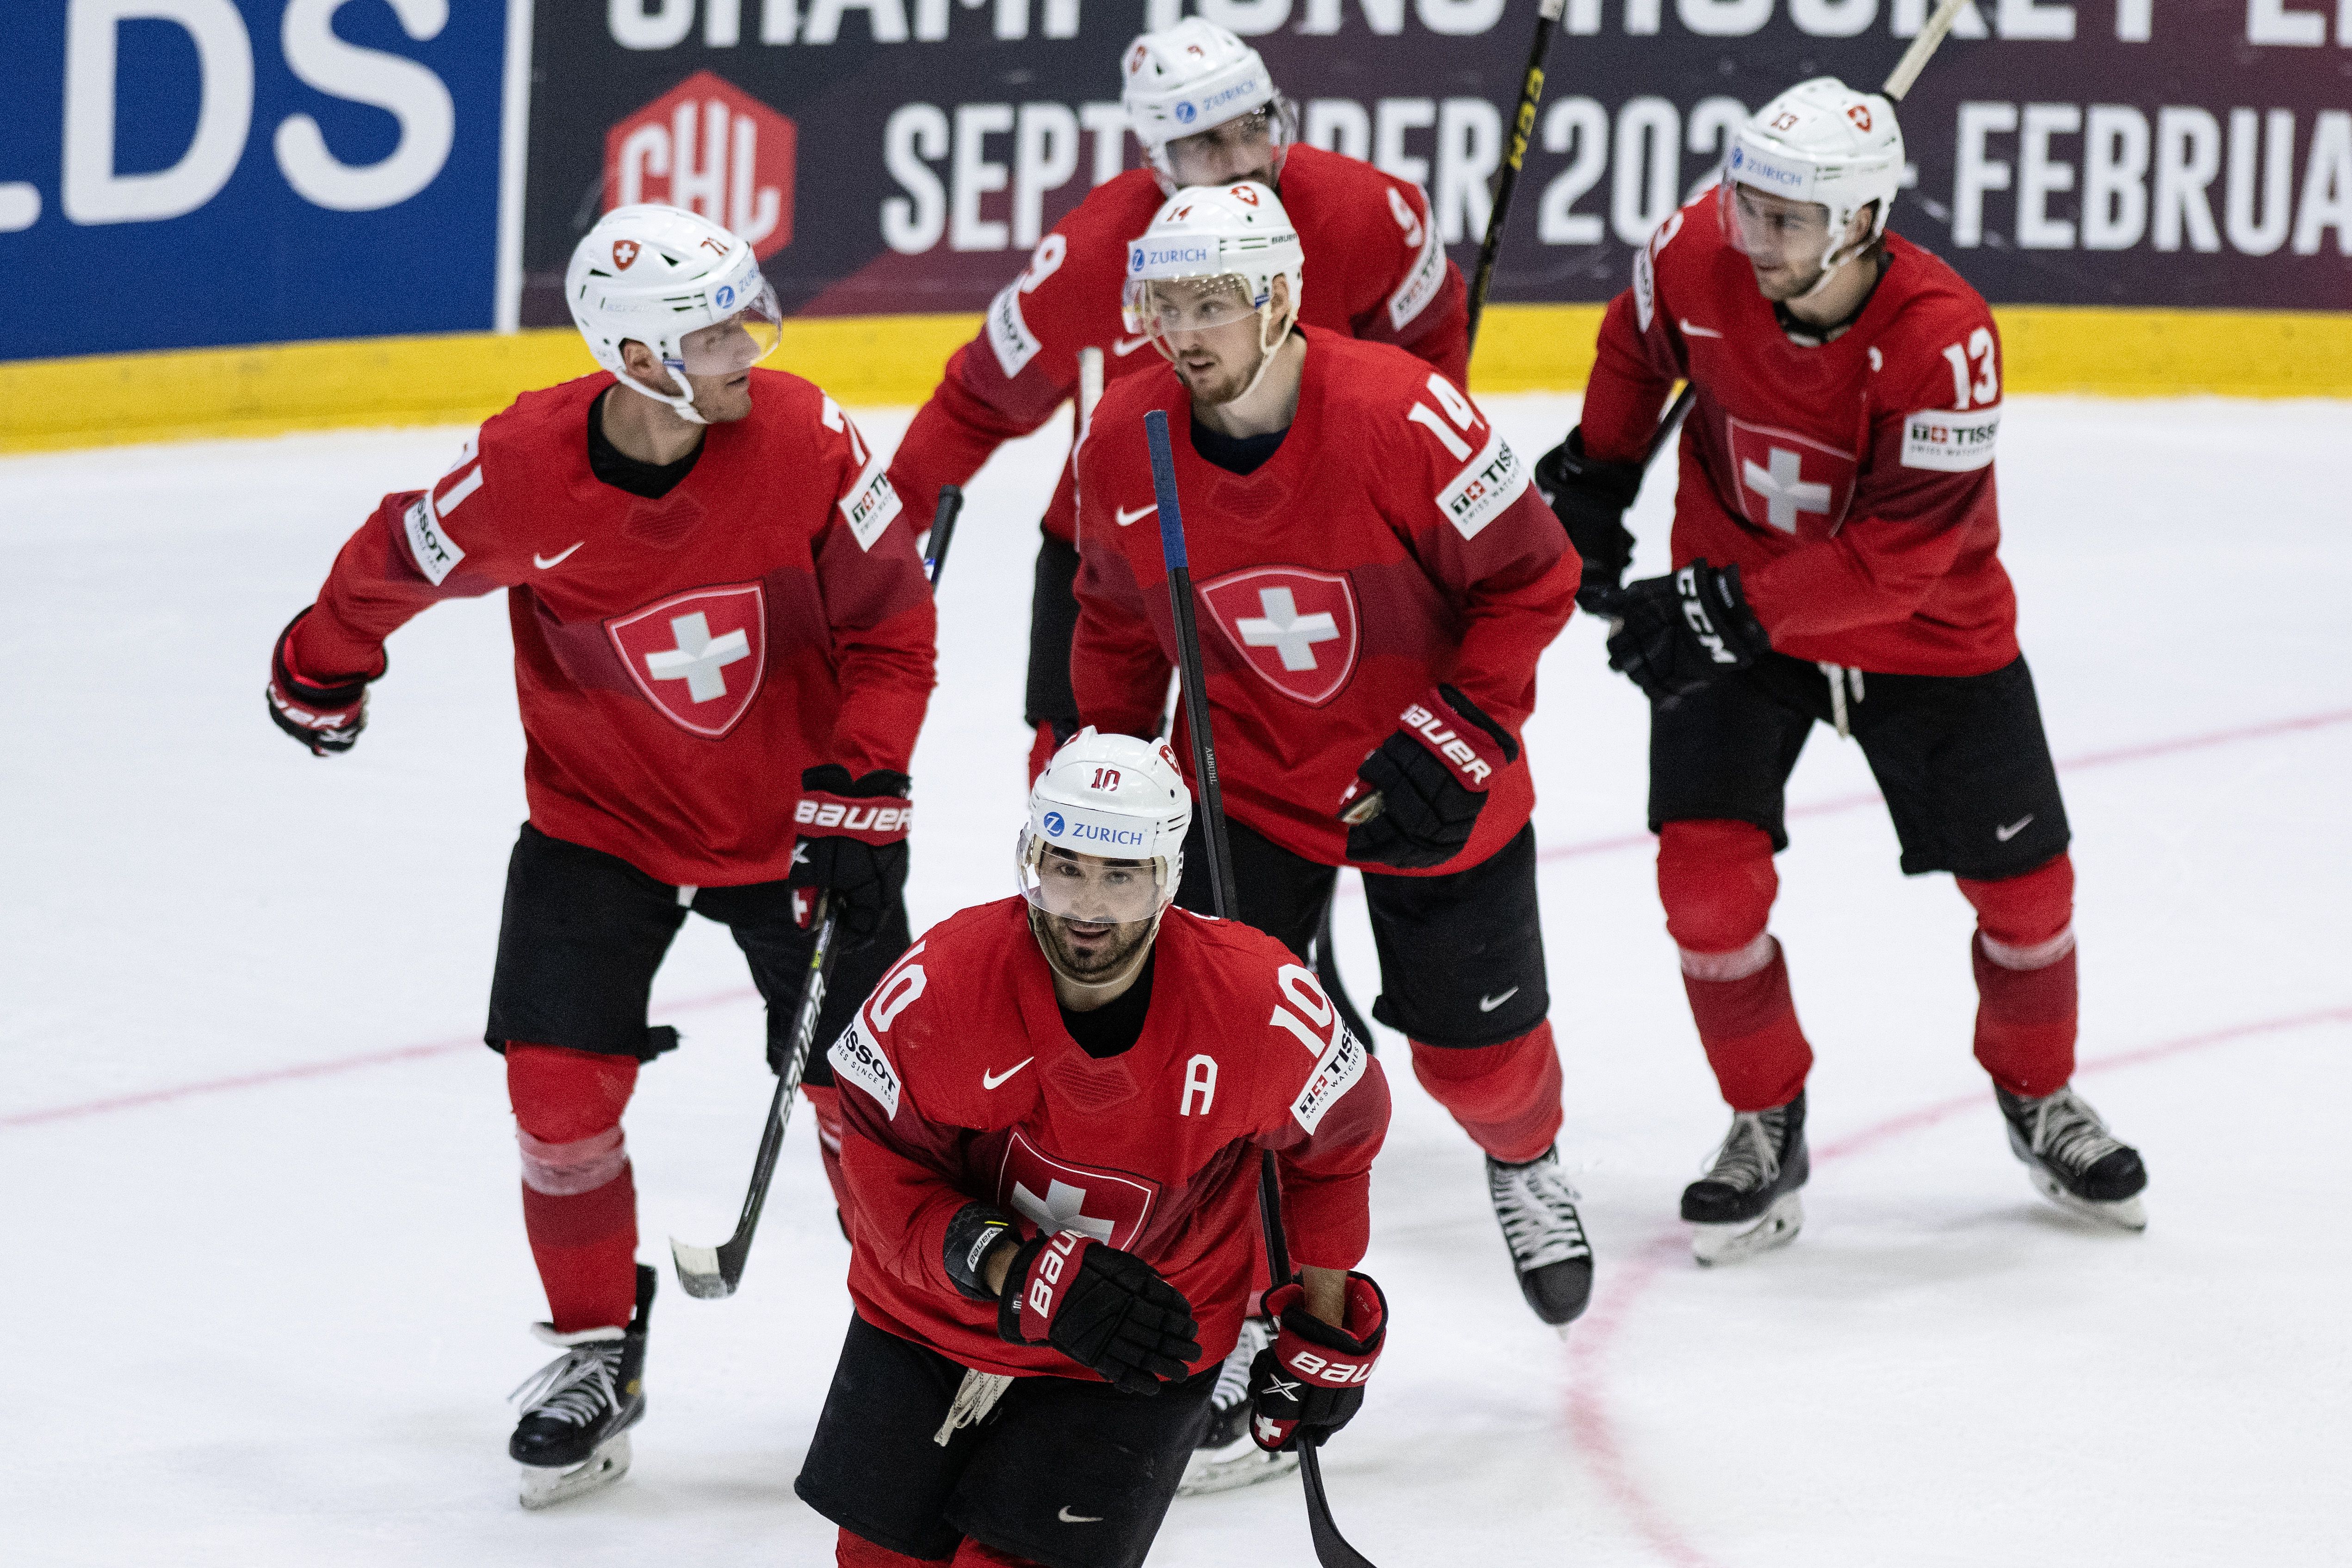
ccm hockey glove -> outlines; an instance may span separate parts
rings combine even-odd
[[[912,821],[907,774],[877,769],[853,782],[845,767],[832,763],[803,771],[795,822],[799,834],[787,885],[831,891],[841,914],[841,929],[852,946],[862,944],[878,932],[903,890],[908,867],[907,836]]]
[[[1385,1299],[1376,1283],[1366,1275],[1351,1272],[1345,1282],[1345,1328],[1336,1328],[1307,1310],[1303,1286],[1291,1282],[1266,1294],[1265,1310],[1279,1321],[1276,1342],[1258,1353],[1251,1373],[1252,1436],[1259,1448],[1271,1452],[1320,1444],[1349,1421],[1363,1403],[1363,1388],[1379,1358],[1385,1336]]]
[[[1161,1380],[1179,1381],[1188,1376],[1190,1362],[1201,1354],[1196,1324],[1187,1300],[1142,1259],[1074,1232],[1038,1236],[1024,1245],[1012,1259],[999,1309],[999,1337],[1017,1344],[1048,1344],[1128,1394],[1156,1395]]]
[[[296,673],[288,656],[294,630],[311,609],[306,606],[283,630],[274,645],[267,696],[270,716],[277,726],[320,757],[350,751],[365,725],[366,689],[370,681],[382,676],[348,678],[329,685],[313,682]]]
[[[1668,576],[1638,581],[1613,597],[1608,611],[1622,621],[1607,643],[1611,667],[1623,673],[1653,699],[1683,695],[1722,675],[1748,668],[1770,648],[1769,637],[1745,602],[1737,564],[1715,569],[1703,557]]]
[[[1601,461],[1585,456],[1580,426],[1571,430],[1564,442],[1543,455],[1533,468],[1533,483],[1562,524],[1584,565],[1577,596],[1579,606],[1591,613],[1606,613],[1607,602],[1618,593],[1636,542],[1622,523],[1622,515],[1638,495],[1645,469],[1638,463]]]
[[[1469,840],[1495,775],[1520,754],[1511,736],[1454,687],[1441,684],[1403,710],[1398,731],[1360,764],[1357,780],[1341,801],[1340,817],[1350,825],[1345,849],[1349,859],[1412,870],[1436,866],[1454,857]]]

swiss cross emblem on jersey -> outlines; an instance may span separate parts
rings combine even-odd
[[[1344,689],[1352,672],[1360,648],[1360,622],[1351,586],[1347,576],[1292,566],[1259,566],[1231,573],[1202,586],[1200,592],[1216,624],[1252,668],[1276,689],[1311,708],[1326,704]]]
[[[1131,1249],[1148,1224],[1159,1193],[1157,1184],[1135,1175],[1076,1164],[1044,1152],[1016,1126],[1010,1136],[997,1182],[996,1203],[1029,1221],[1043,1232],[1073,1231],[1122,1250]]]
[[[690,590],[606,622],[607,632],[636,686],[665,716],[689,732],[713,739],[723,737],[740,721],[762,682],[765,658],[764,593],[758,583]]]
[[[1749,523],[1811,541],[1836,532],[1852,500],[1857,470],[1855,455],[1792,432],[1730,418],[1727,420],[1732,480],[1742,512]]]

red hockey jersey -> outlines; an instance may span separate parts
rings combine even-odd
[[[1209,464],[1192,447],[1190,395],[1171,367],[1108,391],[1077,456],[1084,537],[1071,677],[1084,722],[1145,737],[1157,732],[1176,650],[1142,416],[1154,407],[1168,411],[1225,809],[1295,854],[1326,865],[1347,865],[1340,805],[1361,761],[1396,731],[1402,711],[1437,682],[1451,683],[1516,737],[1533,708],[1537,660],[1570,616],[1580,564],[1517,455],[1455,385],[1403,351],[1310,328],[1296,420],[1274,457],[1245,478]],[[1418,874],[1437,875],[1479,864],[1516,835],[1533,809],[1532,781],[1525,753],[1496,776],[1471,840],[1454,858]]]
[[[1295,1263],[1344,1270],[1360,1261],[1369,1239],[1369,1169],[1385,1134],[1391,1103],[1380,1065],[1345,1027],[1313,975],[1276,942],[1250,928],[1170,909],[1158,934],[1151,994],[1142,1035],[1127,1052],[1097,1061],[1069,1037],[1022,898],[969,908],[929,930],[884,977],[829,1052],[842,1093],[844,1172],[855,1196],[850,1291],[866,1321],[986,1373],[1096,1378],[1051,1346],[1012,1345],[996,1335],[996,1305],[961,1295],[944,1270],[948,1222],[969,1202],[984,1201],[1022,1217],[1024,1234],[1073,1229],[1144,1258],[1188,1299],[1200,1329],[1198,1371],[1219,1363],[1235,1342],[1262,1258],[1256,1198],[1261,1150],[1276,1152],[1287,1240]]]
[[[1749,263],[1728,241],[1712,188],[1664,223],[1635,261],[1633,286],[1609,306],[1581,417],[1587,452],[1609,460],[1639,458],[1674,380],[1689,379],[1697,395],[1681,440],[1673,562],[1738,563],[1746,596],[1778,652],[1879,672],[1948,676],[1985,673],[2016,658],[2014,594],[1996,554],[2000,533],[1992,464],[2000,399],[1999,338],[1985,301],[1942,260],[1895,235],[1886,237],[1886,271],[1860,317],[1835,341],[1811,348],[1791,342],[1758,290]]]
[[[822,763],[906,771],[933,682],[935,613],[913,537],[882,465],[839,408],[814,384],[787,374],[753,370],[751,415],[709,429],[693,470],[661,500],[645,500],[595,479],[589,465],[586,419],[612,376],[600,374],[525,395],[486,423],[433,487],[389,495],[342,549],[291,650],[296,667],[313,679],[382,670],[383,638],[434,601],[508,588],[530,821],[548,835],[608,852],[667,884],[732,885],[783,879],[789,870],[801,770]]]
[[[1106,383],[1165,363],[1144,338],[1126,334],[1120,313],[1129,242],[1141,236],[1165,198],[1150,171],[1137,168],[1097,188],[1042,241],[1025,271],[992,301],[982,333],[950,357],[941,383],[911,425],[892,462],[892,481],[926,518],[941,483],[965,484],[1000,444],[1034,431],[1078,390],[1080,349],[1101,349]],[[1304,144],[1288,150],[1277,192],[1305,249],[1300,315],[1305,322],[1366,339],[1402,344],[1459,385],[1465,379],[1468,351],[1465,285],[1445,254],[1421,189],[1358,160]],[[1046,533],[1075,542],[1074,468],[1066,467],[1043,521]]]

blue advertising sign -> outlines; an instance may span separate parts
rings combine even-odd
[[[0,325],[0,360],[376,334],[489,330],[499,324],[502,88],[509,48],[508,4],[496,0],[64,0],[25,8],[0,56],[0,267],[16,285]]]

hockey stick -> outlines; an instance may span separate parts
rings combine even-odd
[[[1234,902],[1234,876],[1223,811],[1186,546],[1165,412],[1154,409],[1144,416],[1177,645],[1179,674],[1192,748],[1209,864],[1213,912],[1226,920]],[[1301,1441],[1298,1451],[1313,1545],[1321,1568],[1374,1568],[1341,1537],[1333,1521],[1319,1468],[1319,1453],[1313,1445]],[[1262,1151],[1259,1178],[1259,1205],[1271,1275],[1277,1282],[1289,1282],[1293,1277],[1280,1212],[1279,1180],[1272,1150]]]
[[[1969,0],[1942,0],[1882,85],[1882,95],[1899,104],[1956,23]],[[1673,436],[1695,402],[1695,388],[1686,381],[1659,424],[1642,458],[1642,467],[1646,470]]]
[[[1499,251],[1509,205],[1531,135],[1545,82],[1544,64],[1566,0],[1540,0],[1538,19],[1523,79],[1507,155],[1498,179],[1486,234],[1467,298],[1467,336],[1473,349]]]
[[[925,563],[930,584],[935,592],[942,574],[963,500],[963,492],[955,484],[943,484],[939,492],[928,543],[928,556]]]
[[[740,1282],[814,1039],[835,955],[839,916],[829,892],[818,892],[814,911],[817,931],[793,1027],[791,1051],[773,1094],[756,1157],[750,1187],[733,1236],[714,1248],[671,1239],[674,1264],[683,1289],[698,1300],[731,1297]]]

